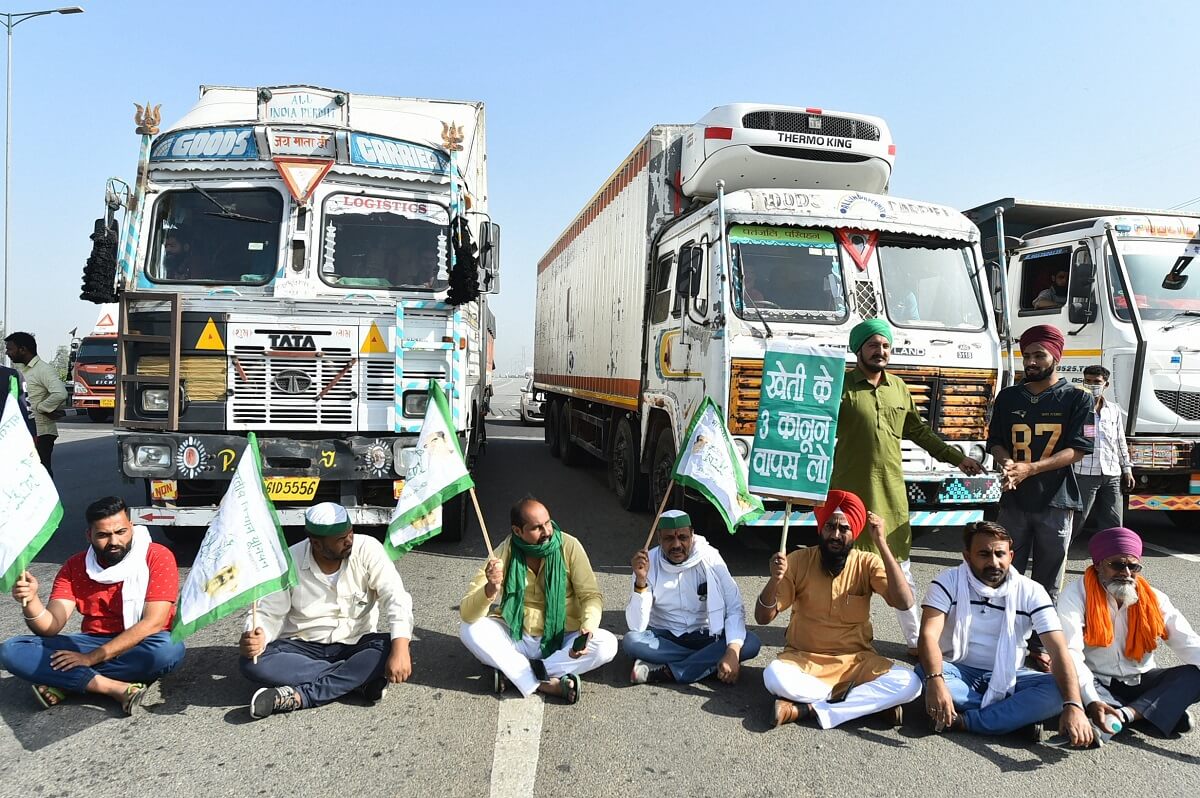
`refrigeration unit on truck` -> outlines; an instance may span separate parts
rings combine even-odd
[[[1014,341],[1030,326],[1049,322],[1063,330],[1068,338],[1060,368],[1064,376],[1081,385],[1084,367],[1101,364],[1112,373],[1108,397],[1122,408],[1136,485],[1126,500],[1129,511],[1164,510],[1179,526],[1200,521],[1200,448],[1200,282],[1193,261],[1200,258],[1200,217],[1171,211],[1051,203],[1005,198],[965,211],[983,230],[985,256],[998,267],[991,270],[998,303],[1005,300]],[[1066,283],[1055,287],[1055,275],[1065,274]]]
[[[709,394],[722,408],[742,459],[746,459],[755,429],[765,347],[775,338],[844,347],[851,328],[862,319],[883,316],[896,328],[890,371],[904,378],[932,429],[970,456],[984,460],[985,423],[999,377],[999,345],[978,249],[979,231],[961,214],[945,206],[887,196],[895,152],[887,125],[876,117],[806,108],[741,104],[718,107],[694,125],[654,125],[537,264],[535,388],[545,393],[545,439],[565,465],[575,464],[585,452],[608,462],[618,498],[627,509],[662,500],[685,425],[702,397]],[[977,520],[1000,496],[995,475],[968,477],[933,460],[922,448],[903,442],[904,470],[914,525],[948,525]],[[782,524],[782,504],[770,503],[759,525]],[[810,513],[795,513],[794,522],[812,524]]]
[[[158,108],[140,109],[141,156],[133,188],[110,181],[107,218],[98,221],[83,290],[96,302],[115,292],[120,303],[115,427],[122,474],[147,484],[147,503],[132,510],[135,521],[167,527],[168,533],[209,523],[253,431],[258,436],[267,484],[283,524],[300,524],[305,506],[325,500],[343,503],[355,524],[386,524],[405,477],[426,407],[427,384],[434,379],[444,387],[463,450],[470,462],[480,452],[488,374],[487,294],[498,289],[498,228],[489,218],[483,103],[373,96],[299,85],[253,88],[201,87],[199,101],[177,123],[158,133]],[[467,517],[462,501],[444,507],[444,535],[460,536]],[[119,230],[116,209],[126,216]]]

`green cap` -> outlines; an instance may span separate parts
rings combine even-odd
[[[667,529],[676,529],[693,526],[689,515],[683,511],[671,509],[666,511],[661,515],[658,527],[660,530]]]
[[[305,530],[309,536],[328,537],[340,535],[350,531],[351,525],[346,509],[340,505],[332,502],[323,502],[309,508],[305,513]]]

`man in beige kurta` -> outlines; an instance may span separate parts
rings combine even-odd
[[[773,720],[776,726],[814,716],[821,728],[831,728],[845,721],[881,711],[894,726],[901,722],[901,705],[919,696],[921,685],[913,672],[875,653],[870,614],[871,594],[878,593],[897,610],[912,606],[914,596],[887,544],[883,518],[867,511],[856,494],[831,490],[824,505],[815,509],[819,528],[819,545],[788,554],[774,553],[770,564],[771,576],[758,598],[754,617],[759,624],[769,623],[780,611],[792,609],[783,653],[763,672],[766,689],[776,697]],[[855,549],[853,543],[869,520],[870,534],[880,554]]]

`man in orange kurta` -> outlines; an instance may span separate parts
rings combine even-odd
[[[887,542],[883,518],[868,511],[856,494],[834,489],[816,513],[819,530],[819,545],[787,555],[773,554],[770,578],[759,596],[755,610],[756,622],[767,624],[781,611],[792,609],[784,651],[764,672],[764,684],[775,697],[774,722],[776,726],[815,717],[821,728],[831,728],[852,719],[879,712],[895,726],[902,720],[901,705],[918,697],[922,685],[913,672],[877,654],[872,646],[873,632],[870,620],[871,593],[881,594],[890,606],[903,611],[913,604],[913,594]],[[854,541],[869,522],[870,535],[880,554],[854,549]]]

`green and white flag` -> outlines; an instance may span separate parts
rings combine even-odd
[[[31,435],[19,409],[19,384],[13,376],[4,388],[8,393],[0,423],[0,592],[8,592],[59,526],[64,511],[52,479],[40,461]]]
[[[297,574],[273,505],[267,497],[262,474],[261,456],[255,434],[249,433],[247,444],[228,489],[204,538],[182,590],[171,638],[178,641],[206,626],[249,605],[263,596],[292,587],[297,583]]]
[[[459,445],[445,393],[436,381],[430,380],[428,401],[425,416],[416,446],[410,452],[410,461],[403,464],[406,469],[405,482],[388,527],[385,546],[390,556],[397,559],[421,543],[440,533],[442,525],[441,505],[451,498],[474,486]]]
[[[764,513],[762,501],[748,492],[746,466],[738,456],[718,408],[711,398],[705,396],[693,415],[674,467],[673,477],[675,481],[700,493],[716,507],[732,535],[739,525],[752,522]]]

